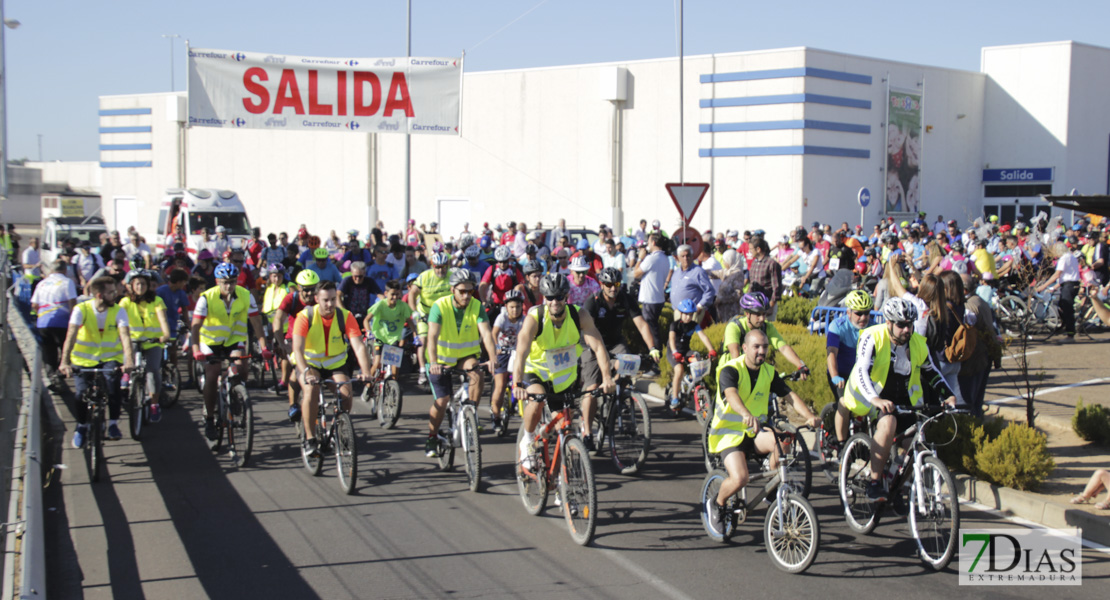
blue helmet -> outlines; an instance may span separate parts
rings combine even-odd
[[[680,302],[677,308],[677,312],[691,314],[698,312],[696,306],[692,299],[685,299]]]
[[[479,244],[482,250],[487,250],[491,247],[492,241],[488,236],[481,237],[480,244]]]
[[[579,250],[587,250],[590,246],[589,241],[584,238],[578,241],[576,248]]]
[[[214,277],[217,279],[237,279],[240,270],[233,264],[229,262],[223,262],[216,267],[214,271]]]

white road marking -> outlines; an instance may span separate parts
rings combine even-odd
[[[611,549],[604,549],[599,550],[618,565],[630,573],[639,578],[653,587],[669,598],[676,600],[694,600],[691,596],[687,595],[680,590],[659,578],[656,574],[650,572],[626,557],[623,557],[618,551]]]
[[[1039,397],[1043,395],[1072,388],[1097,384],[1110,381],[1110,377],[1103,377],[1072,384],[1050,388],[1042,389],[1035,392],[1034,397]],[[1021,396],[1012,396],[1010,397],[990,401],[986,403],[990,405],[1008,403],[1025,399]]]
[[[1040,354],[1043,352],[1041,351],[1031,351],[1033,352],[1028,352],[1024,355],[1026,356],[1030,356]],[[1016,359],[1017,355],[1010,355],[1002,357],[1002,360]]]

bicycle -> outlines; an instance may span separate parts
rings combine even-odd
[[[166,345],[163,350],[162,379],[163,385],[161,405],[164,410],[173,407],[177,402],[180,396],[181,388],[181,376],[176,364],[171,361],[169,350],[169,345]],[[170,344],[175,343],[171,341]]]
[[[811,490],[812,478],[812,458],[800,428],[790,423],[788,419],[780,414],[778,408],[778,397],[772,393],[768,401],[768,414],[760,423],[761,428],[769,427],[781,433],[788,442],[781,453],[782,461],[786,466],[786,479],[792,483],[802,496],[807,498]],[[709,434],[712,424],[712,419],[705,421],[702,430],[702,445],[704,461],[707,472],[722,469],[723,465],[718,455],[709,452]],[[801,375],[801,371],[796,371],[788,376],[780,372],[779,376],[788,381],[797,381]],[[757,475],[752,475],[752,480],[756,479]],[[765,459],[763,466],[767,467]]]
[[[99,482],[105,459],[103,452],[104,430],[106,422],[105,415],[105,409],[107,405],[107,391],[108,385],[104,375],[115,372],[117,368],[75,368],[78,377],[86,377],[89,381],[80,401],[85,402],[89,421],[87,437],[83,444],[89,469],[90,482]]]
[[[319,476],[323,470],[324,454],[334,451],[339,482],[347,495],[354,494],[357,472],[357,441],[349,412],[343,408],[341,398],[338,392],[340,385],[352,385],[352,381],[339,382],[329,379],[318,382],[319,390],[318,401],[319,409],[315,433],[319,451],[312,457],[302,448],[302,456],[306,469],[315,476]],[[325,384],[331,384],[335,391],[329,396],[325,391]],[[299,438],[303,439],[302,423],[297,422]]]
[[[816,434],[816,451],[821,463],[821,469],[830,483],[836,484],[839,479],[839,468],[841,451],[844,444],[838,444],[835,427],[835,419],[838,403],[834,401],[824,406],[820,415],[821,424]],[[873,435],[872,423],[866,416],[862,417],[850,415],[848,422],[848,438],[858,433]]]
[[[403,395],[400,385],[393,375],[393,368],[399,368],[403,360],[404,350],[400,347],[389,345],[382,345],[381,366],[378,373],[363,388],[360,398],[362,402],[370,404],[370,411],[372,416],[376,414],[381,428],[392,429],[396,424],[400,415],[403,403]]]
[[[712,420],[713,412],[713,401],[708,386],[702,383],[702,379],[710,372],[712,364],[710,359],[702,359],[700,353],[692,351],[687,359],[689,367],[680,383],[679,399],[681,403],[676,407],[667,406],[673,416],[678,416],[685,407],[692,404],[699,425],[703,425],[708,420]]]
[[[561,505],[572,539],[580,545],[587,545],[592,539],[596,528],[597,490],[590,458],[585,445],[572,426],[574,393],[565,391],[557,394],[563,396],[564,408],[552,414],[544,405],[544,414],[537,428],[535,441],[528,456],[530,467],[526,469],[522,462],[516,461],[516,477],[522,501],[527,512],[534,516],[543,511],[551,487],[558,485],[556,505]],[[533,401],[544,402],[550,394],[529,394],[521,387],[521,396]],[[517,448],[526,431],[522,427],[518,431]],[[602,395],[601,388],[588,392],[596,397]]]
[[[509,426],[511,422],[511,417],[515,413],[523,418],[523,403],[519,402],[516,396],[513,381],[512,373],[516,358],[514,349],[509,360],[508,375],[502,403],[500,417],[496,422],[495,427],[495,434],[499,437],[506,437],[509,432]]]
[[[895,436],[890,459],[881,479],[887,492],[895,494],[892,501],[875,503],[867,499],[866,488],[871,479],[871,449],[873,441],[870,435],[859,433],[849,438],[843,449],[838,488],[847,523],[853,531],[869,535],[878,524],[882,511],[888,504],[895,513],[903,516],[908,513],[910,527],[922,560],[936,570],[943,570],[954,557],[960,518],[958,497],[953,477],[935,453],[935,444],[924,441],[924,432],[927,425],[942,416],[968,412],[964,410],[941,409],[929,417],[919,411],[895,406],[895,414],[916,414],[917,423]],[[910,489],[907,505],[904,489],[907,485]],[[903,450],[902,443],[908,440],[910,448]]]
[[[597,439],[595,454],[600,456],[605,440],[608,440],[611,460],[621,474],[628,475],[638,474],[647,460],[651,443],[651,421],[646,405],[640,398],[632,393],[633,387],[632,378],[640,372],[641,356],[622,354],[616,356],[616,393],[603,395],[591,427]]]
[[[771,469],[766,458],[761,472],[752,474],[749,485],[763,478],[768,478],[763,487],[751,500],[747,500],[747,488],[743,487],[725,503],[726,518],[722,520],[722,531],[716,531],[710,523],[708,503],[711,499],[715,503],[721,485],[729,476],[722,466],[715,467],[702,482],[700,500],[702,523],[710,539],[727,544],[739,525],[744,523],[751,511],[764,501],[771,503],[764,520],[764,544],[773,563],[778,569],[790,573],[802,573],[812,564],[818,553],[820,538],[820,525],[814,510],[791,472],[785,453],[799,435],[772,429],[775,439],[774,453],[779,456],[777,468]]]
[[[253,444],[253,407],[247,390],[238,372],[232,372],[233,366],[224,368],[223,363],[228,362],[233,363],[245,358],[249,360],[249,357],[208,357],[207,364],[220,364],[221,370],[217,385],[218,398],[215,419],[217,430],[217,439],[209,443],[214,452],[220,451],[225,430],[227,435],[227,449],[234,465],[239,468],[248,466]]]
[[[481,473],[482,463],[476,403],[469,396],[469,388],[468,373],[480,370],[484,364],[478,364],[469,369],[443,366],[453,375],[459,375],[461,383],[447,404],[437,437],[437,459],[441,471],[449,471],[454,467],[455,448],[462,448],[465,456],[465,468],[468,479],[469,489],[473,492],[478,492],[481,484]]]
[[[143,428],[149,421],[151,400],[146,396],[146,372],[147,366],[142,350],[138,348],[139,344],[135,344],[136,349],[133,353],[135,365],[130,374],[131,381],[129,385],[129,392],[126,397],[126,410],[128,414],[129,432],[132,440],[140,441]]]

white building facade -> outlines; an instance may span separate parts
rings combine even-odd
[[[684,64],[683,181],[711,184],[692,225],[699,230],[764,229],[774,236],[800,224],[861,222],[857,191],[866,186],[874,199],[862,215],[868,230],[884,213],[888,89],[909,90],[921,95],[920,206],[933,221],[938,214],[964,222],[988,212],[1008,220],[1039,209],[1041,193],[1105,193],[1110,179],[1110,114],[1098,102],[1110,87],[1110,49],[1062,42],[982,49],[981,73],[917,65],[805,48],[687,57]],[[438,221],[448,237],[463,225],[514,221],[552,225],[561,217],[570,225],[634,227],[639,219],[660,219],[669,232],[679,217],[663,185],[679,181],[678,61],[670,59],[464,74],[461,136],[412,136],[411,215],[419,223]],[[151,235],[166,187],[211,187],[237,191],[253,223],[264,231],[293,231],[302,223],[317,234],[354,228],[365,232],[379,218],[393,231],[402,227],[404,189],[403,136],[391,134],[185,128],[184,93],[100,97],[101,185],[106,222],[120,229],[132,224]],[[56,163],[51,176],[65,177]]]

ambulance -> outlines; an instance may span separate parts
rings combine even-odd
[[[235,191],[212,189],[182,189],[172,188],[167,190],[160,209],[158,220],[158,250],[162,252],[173,247],[174,242],[183,241],[189,254],[195,257],[202,242],[201,229],[207,229],[210,239],[215,239],[216,227],[223,226],[232,248],[242,248],[251,235],[251,226],[244,207]]]

